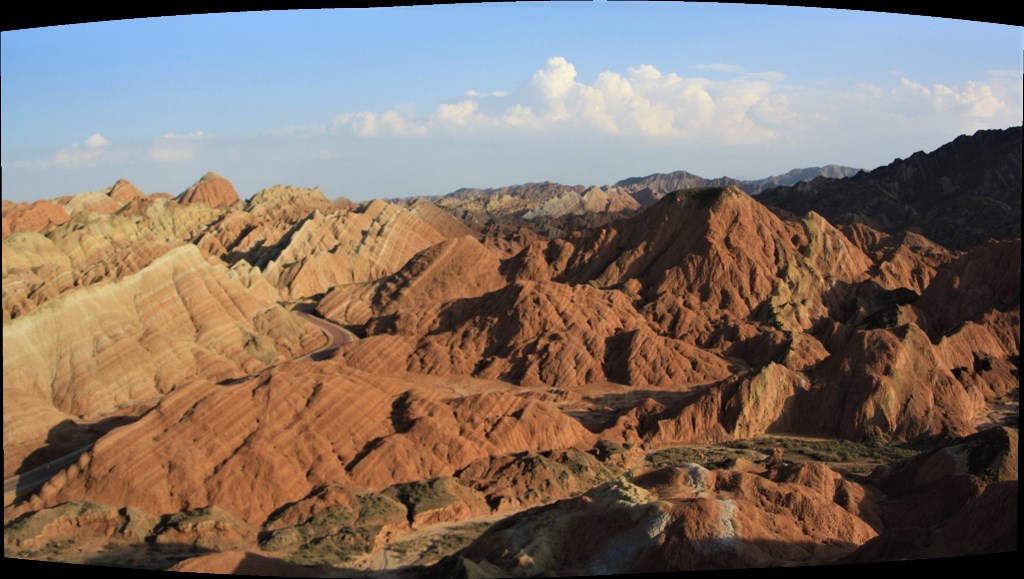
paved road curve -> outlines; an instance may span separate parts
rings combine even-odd
[[[4,480],[4,506],[10,506],[16,499],[29,496],[57,473],[74,463],[80,455],[92,448],[91,444],[34,469]],[[328,339],[326,344],[317,350],[297,357],[292,360],[318,360],[332,352],[342,345],[358,340],[353,333],[338,325],[307,313],[293,312],[321,330]],[[256,374],[230,380],[222,384],[227,385],[239,384]]]
[[[89,446],[79,449],[34,469],[4,480],[4,507],[9,506],[18,498],[24,497],[38,489],[58,472],[75,463],[80,456],[92,447],[91,443]]]

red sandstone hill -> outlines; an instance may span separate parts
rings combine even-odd
[[[15,203],[3,200],[3,237],[6,238],[12,233],[23,231],[40,231],[65,222],[70,218],[62,206],[48,201],[37,201],[33,203]]]
[[[595,437],[551,404],[522,398],[505,392],[460,395],[440,381],[380,377],[327,364],[306,361],[288,364],[242,384],[226,387],[195,379],[164,397],[156,408],[138,421],[104,436],[71,470],[48,483],[39,497],[32,499],[32,510],[71,501],[87,500],[108,504],[124,504],[153,513],[170,513],[211,504],[252,524],[262,524],[272,512],[330,483],[380,490],[394,483],[415,481],[452,474],[479,459],[522,452],[592,446]]]
[[[321,303],[319,311],[344,323],[365,325],[368,339],[342,347],[339,357],[354,367],[377,372],[389,369],[500,379],[523,385],[568,388],[607,382],[684,391],[712,384],[691,398],[636,411],[661,421],[692,422],[685,430],[643,427],[628,435],[640,440],[701,442],[785,431],[860,439],[877,434],[906,440],[969,432],[996,399],[1011,392],[1020,341],[1011,323],[1019,313],[1019,288],[1013,241],[960,258],[918,236],[892,237],[863,226],[847,228],[855,242],[815,213],[797,221],[783,220],[737,189],[728,188],[676,192],[640,215],[564,239],[529,242],[516,256],[499,261],[478,243],[448,242],[417,255],[400,273],[377,284],[335,289]],[[931,306],[933,294],[972,304],[954,309]],[[976,263],[971,280],[951,287],[964,263]],[[725,407],[751,414],[752,426],[740,426]],[[748,386],[739,389],[729,375],[747,371]],[[949,333],[944,345],[935,344],[937,322]],[[452,273],[480,285],[445,283]],[[620,438],[626,420],[605,433]],[[765,371],[777,362],[789,372]]]
[[[7,458],[42,460],[64,432],[110,416],[128,418],[28,500],[5,511],[5,548],[22,554],[76,540],[66,554],[98,546],[151,545],[233,552],[179,567],[290,569],[244,552],[299,562],[376,566],[426,540],[434,524],[446,524],[445,537],[506,517],[477,538],[462,535],[466,549],[434,571],[475,576],[631,572],[876,560],[899,553],[982,552],[1004,549],[1015,535],[1016,447],[1012,408],[1019,389],[1020,240],[992,241],[955,253],[911,232],[885,233],[861,223],[837,228],[817,213],[782,217],[733,187],[673,192],[638,214],[552,240],[508,223],[478,233],[427,201],[334,203],[316,189],[274,186],[241,203],[177,202],[137,195],[121,181],[110,190],[64,198],[58,205],[70,224],[49,223],[4,238],[4,451]],[[862,463],[789,463],[776,453],[758,464],[737,452],[730,463],[710,456],[753,444],[764,435],[839,438],[868,455],[931,449],[916,459],[864,476],[847,473]],[[279,304],[281,300],[296,300],[365,337],[313,358],[292,358],[322,342],[323,336]],[[535,206],[572,216],[586,195],[548,197]],[[590,190],[590,201],[615,201]]]
[[[25,457],[41,445],[57,425],[65,421],[91,423],[135,407],[148,408],[168,392],[197,376],[219,380],[247,374],[316,347],[323,339],[321,334],[278,305],[271,287],[257,292],[232,279],[226,267],[207,264],[194,246],[184,246],[168,252],[131,276],[67,293],[4,325],[3,346],[5,475],[11,475]]]
[[[204,203],[212,207],[225,207],[239,201],[239,196],[231,182],[214,172],[208,172],[176,198],[182,204],[199,203]]]
[[[825,220],[813,214],[798,222],[782,221],[739,189],[728,187],[676,192],[636,217],[568,239],[572,249],[548,249],[554,278],[571,283],[591,282],[603,287],[624,287],[629,283],[645,305],[647,314],[666,334],[699,340],[721,322],[752,318],[756,311],[789,329],[806,329],[821,315],[822,295],[835,282],[851,283],[864,279],[871,260]]]
[[[119,179],[111,188],[107,195],[115,201],[123,205],[135,199],[145,196],[135,185],[125,179]]]

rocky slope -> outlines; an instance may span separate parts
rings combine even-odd
[[[835,223],[864,223],[888,232],[898,232],[912,227],[928,238],[952,249],[967,249],[992,237],[1002,239],[1020,236],[1022,172],[1021,163],[1022,127],[1014,127],[1002,130],[981,130],[970,136],[962,136],[930,153],[919,152],[905,159],[898,159],[889,165],[846,179],[821,179],[764,192],[758,199],[766,204],[800,215],[813,210]]]
[[[531,241],[518,254],[504,259],[468,237],[423,251],[396,275],[375,284],[335,288],[319,304],[320,313],[341,323],[359,326],[368,338],[342,347],[337,357],[353,367],[376,373],[395,369],[442,375],[470,375],[528,386],[567,389],[610,383],[669,391],[614,405],[613,414],[591,425],[610,439],[632,442],[709,442],[782,431],[858,439],[875,435],[910,440],[970,432],[996,400],[1013,393],[1019,353],[1019,257],[1019,242],[1000,242],[960,257],[912,233],[896,238],[859,224],[841,231],[813,212],[801,220],[783,220],[736,188],[675,192],[638,216],[562,239]],[[973,263],[971,280],[958,281],[965,263]],[[452,277],[477,283],[444,283]]]
[[[1016,550],[1016,432],[998,429],[958,441],[914,459],[887,467],[863,482],[854,482],[819,463],[787,464],[783,461],[766,468],[708,468],[685,462],[600,486],[582,496],[517,514],[491,527],[470,545],[442,563],[440,569],[455,576],[502,577],[620,574],[845,562],[863,562],[948,555],[1004,552]],[[980,525],[986,513],[995,517],[983,532]]]
[[[240,285],[225,267],[209,265],[194,246],[185,246],[166,253],[136,273],[122,279],[67,293],[33,312],[4,325],[4,428],[5,476],[17,469],[26,450],[37,446],[62,421],[94,421],[141,404],[151,404],[179,384],[197,375],[216,381],[250,373],[313,348],[323,339],[318,332],[276,304],[273,289],[265,285],[263,293]]]
[[[48,228],[38,233],[25,232],[12,234],[3,240],[3,310],[5,323],[68,291],[123,277],[138,271],[168,251],[183,244],[217,215],[216,211],[203,205],[180,206],[173,202],[136,198],[112,213],[80,211],[67,224]]]
[[[460,395],[437,380],[382,378],[353,370],[339,371],[336,365],[305,361],[283,365],[244,383],[226,388],[198,378],[166,395],[152,412],[104,437],[70,471],[52,480],[30,503],[33,511],[71,501],[87,500],[108,504],[124,504],[153,513],[172,513],[212,504],[250,524],[262,524],[276,510],[315,492],[323,484],[337,484],[379,491],[391,485],[450,475],[479,459],[522,452],[592,446],[595,436],[550,404],[500,392]]]
[[[589,451],[505,453],[509,445],[489,449],[498,454],[471,462],[454,477],[429,477],[413,482],[386,485],[390,477],[382,467],[376,492],[332,474],[337,482],[316,483],[326,472],[315,459],[302,484],[280,485],[303,477],[286,475],[292,463],[304,471],[302,448],[338,441],[335,429],[313,429],[301,419],[294,435],[276,431],[280,452],[255,453],[265,425],[238,439],[232,421],[220,422],[229,440],[173,456],[177,468],[133,484],[119,466],[101,484],[98,474],[115,455],[138,477],[170,458],[159,448],[185,426],[170,415],[148,417],[111,435],[33,500],[33,510],[5,527],[5,553],[28,553],[62,541],[87,551],[91,541],[112,552],[138,541],[168,547],[158,553],[172,562],[194,555],[196,550],[222,553],[179,565],[178,569],[228,568],[248,560],[253,569],[326,576],[339,570],[311,564],[370,564],[389,551],[400,560],[425,532],[443,533],[456,522],[506,515],[477,534],[468,545],[433,567],[409,567],[402,576],[475,576],[492,577],[631,573],[878,561],[947,555],[1005,552],[1016,546],[1017,431],[1001,427],[949,442],[905,460],[879,465],[870,476],[856,476],[815,461],[788,460],[780,449],[765,453],[720,447],[733,457],[723,461],[698,452],[639,455],[640,461],[621,461],[625,447],[599,444]],[[204,484],[196,479],[188,495],[172,496],[168,514],[156,516],[168,484],[176,487],[198,461],[217,462],[221,447],[240,442],[246,450],[245,488],[281,507],[248,511],[235,498],[246,493],[226,493],[231,473],[242,465],[231,459]],[[410,436],[431,413],[415,395],[402,394],[397,412],[400,420],[418,415],[407,427]],[[120,504],[150,497],[145,509],[135,505],[120,509],[79,500],[83,484],[96,484],[93,495]],[[190,410],[205,415],[213,397],[262,399],[221,389]],[[265,391],[297,382],[281,371],[256,387]],[[125,447],[151,444],[157,456],[140,455],[125,461]],[[387,382],[358,374],[353,378],[379,393],[389,389]],[[313,400],[322,427],[336,418]],[[247,408],[230,416],[250,425]],[[240,555],[259,543],[260,557]],[[300,409],[287,403],[286,423]],[[172,414],[174,404],[169,396],[160,407]],[[140,435],[164,428],[155,441]],[[473,416],[489,413],[485,406],[475,406]],[[475,431],[471,421],[467,439],[478,442]],[[495,443],[504,436],[496,432],[485,436]],[[427,454],[441,452],[440,446],[428,446]],[[222,399],[221,412],[233,405]]]

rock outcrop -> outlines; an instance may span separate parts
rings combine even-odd
[[[63,420],[93,421],[138,404],[154,404],[160,397],[196,375],[216,381],[248,374],[311,349],[323,339],[319,332],[276,304],[273,294],[259,294],[231,279],[225,267],[207,264],[194,246],[185,246],[169,252],[132,276],[69,293],[4,326],[4,427],[5,475],[19,466],[18,449],[46,438],[47,432]]]
[[[648,473],[632,482],[618,481],[604,484],[581,496],[509,517],[493,527],[449,562],[447,569],[463,577],[480,568],[485,576],[564,575],[597,575],[771,566],[783,563],[820,564],[852,552],[859,545],[878,534],[861,519],[816,490],[795,482],[778,482],[756,474],[704,469],[698,465],[685,464]]]

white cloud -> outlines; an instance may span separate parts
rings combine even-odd
[[[376,135],[376,122],[377,114],[370,112],[359,112],[355,113],[345,113],[334,118],[332,125],[332,130],[339,130],[346,127],[350,128],[358,135],[368,137]]]
[[[85,144],[87,147],[94,148],[99,148],[107,146],[111,143],[100,133],[95,133],[85,140]]]
[[[891,94],[894,100],[899,102],[915,114],[920,115],[938,114],[943,115],[951,114],[968,118],[993,118],[1008,109],[1008,104],[996,95],[996,89],[992,84],[976,81],[969,81],[958,87],[950,87],[938,82],[927,87],[905,78],[901,78],[898,87],[894,88]]]
[[[427,129],[423,125],[404,118],[396,111],[388,111],[381,113],[368,112],[346,113],[335,117],[331,126],[331,131],[337,131],[347,128],[351,130],[356,134],[363,137],[370,137],[386,135],[391,136],[405,136],[426,134]]]
[[[582,82],[575,66],[563,56],[553,56],[521,86],[512,91],[466,91],[462,98],[436,105],[431,113],[421,118],[394,110],[349,112],[335,117],[331,131],[346,130],[362,137],[419,136],[441,133],[562,132],[568,134],[599,134],[676,141],[684,140],[723,144],[758,144],[785,138],[795,142],[824,129],[821,123],[833,123],[829,131],[840,131],[873,122],[881,130],[892,122],[926,125],[939,123],[948,130],[969,130],[989,124],[1010,124],[1020,116],[1022,87],[1019,79],[991,70],[987,81],[970,81],[956,86],[937,83],[926,86],[902,75],[886,86],[864,82],[841,86],[817,83],[806,86],[784,82],[785,75],[776,71],[749,71],[737,65],[718,63],[697,65],[695,69],[715,72],[716,79],[683,75],[642,63],[623,72],[603,71],[591,82]]]
[[[471,100],[466,100],[452,104],[442,104],[438,106],[436,114],[437,120],[442,123],[448,123],[456,125],[466,126],[476,110],[477,106],[475,102]]]
[[[109,148],[110,142],[99,133],[95,133],[83,141],[61,149],[48,158],[25,162],[21,165],[28,167],[32,166],[40,168],[85,168],[94,167],[110,160],[112,156]]]
[[[510,94],[506,91],[494,91],[487,93],[482,93],[472,89],[466,92],[466,96],[471,98],[484,97],[497,97],[499,98],[506,97]]]
[[[391,134],[398,135],[421,135],[426,133],[426,128],[419,124],[408,120],[404,118],[396,111],[388,111],[380,115],[380,122],[383,129]]]
[[[77,166],[82,167],[95,166],[101,158],[103,154],[102,150],[90,147],[83,147],[78,144],[76,144],[71,147],[62,149],[57,152],[52,159],[52,165],[61,167],[64,166]]]
[[[546,97],[553,102],[563,100],[575,83],[576,68],[563,57],[557,56],[549,58],[545,68],[534,74],[532,81],[534,85],[540,87]]]

